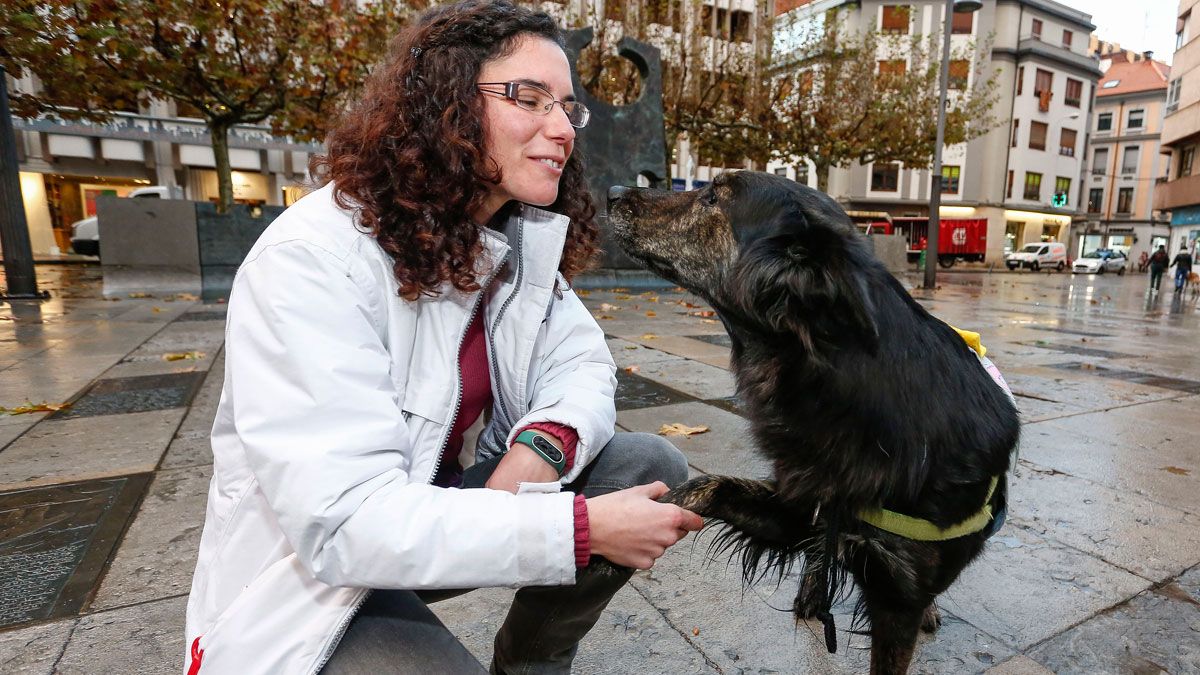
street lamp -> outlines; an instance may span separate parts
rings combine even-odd
[[[936,288],[936,275],[940,228],[940,197],[942,186],[942,153],[945,131],[945,119],[948,85],[948,76],[953,13],[966,13],[978,11],[983,5],[979,0],[946,0],[946,7],[940,68],[939,97],[933,170],[931,189],[923,288],[932,289]]]

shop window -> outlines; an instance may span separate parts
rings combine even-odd
[[[949,74],[948,85],[950,89],[961,90],[967,88],[970,71],[970,62],[966,60],[952,60],[949,65],[948,76]]]
[[[1103,188],[1092,188],[1089,192],[1087,211],[1090,213],[1100,213],[1103,199]]]
[[[1060,133],[1060,141],[1059,154],[1065,156],[1074,157],[1077,137],[1077,131],[1063,128]]]
[[[911,10],[910,5],[886,5],[882,8],[881,31],[886,33],[905,34],[909,33]]]
[[[1079,108],[1080,107],[1082,92],[1082,82],[1072,78],[1067,78],[1066,89],[1064,98],[1064,102],[1067,106]]]
[[[1023,197],[1027,200],[1040,201],[1041,197],[1041,187],[1042,173],[1026,172]]]
[[[943,166],[942,171],[941,194],[958,194],[959,190],[960,176],[961,167],[957,166]]]
[[[1133,188],[1120,188],[1118,194],[1118,198],[1117,213],[1124,214],[1129,214],[1132,209]]]
[[[1127,127],[1129,129],[1139,129],[1143,127],[1144,123],[1144,109],[1135,109],[1129,111]]]
[[[1108,158],[1108,148],[1097,148],[1094,152],[1091,173],[1097,175],[1103,175],[1107,172]]]
[[[1041,150],[1045,150],[1048,125],[1042,122],[1032,121],[1030,125],[1030,138],[1028,147],[1031,149]]]
[[[876,191],[883,191],[894,192],[898,190],[899,163],[875,163],[872,165],[871,182],[871,190]]]
[[[952,34],[971,34],[973,31],[973,22],[974,12],[954,12],[952,18]]]
[[[1107,131],[1111,130],[1113,117],[1112,113],[1100,113],[1097,118],[1097,122],[1096,131]]]

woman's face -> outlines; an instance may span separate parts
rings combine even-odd
[[[548,114],[542,115],[522,109],[504,96],[480,92],[485,101],[486,154],[501,170],[501,181],[491,186],[486,201],[474,218],[477,223],[486,223],[507,201],[514,200],[538,206],[548,206],[556,200],[562,170],[573,148],[575,132],[561,106],[555,104]],[[552,41],[537,36],[522,36],[509,55],[483,64],[478,81],[490,83],[517,81],[541,87],[560,100],[574,100],[569,62],[562,49]],[[488,87],[489,90],[501,91],[503,87]]]

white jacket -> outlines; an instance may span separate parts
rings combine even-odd
[[[458,351],[480,296],[454,291],[410,303],[399,298],[391,260],[372,237],[356,228],[354,214],[335,205],[330,185],[299,200],[266,229],[238,270],[228,306],[225,381],[212,433],[214,469],[198,560],[187,608],[185,670],[202,654],[200,673],[316,673],[323,665],[371,588],[414,589],[573,584],[575,576],[572,494],[441,489],[430,485],[459,403]],[[557,273],[568,220],[525,205],[506,223],[506,236],[484,231],[488,278],[508,259],[486,302],[485,331],[492,378],[493,417],[481,440],[482,456],[504,451],[515,431],[532,422],[550,421],[575,427],[579,435],[575,463],[562,482],[572,481],[614,434],[615,367],[599,326]]]

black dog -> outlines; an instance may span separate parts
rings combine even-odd
[[[1020,430],[1015,407],[958,333],[923,309],[872,255],[842,209],[826,195],[783,178],[755,172],[725,173],[703,189],[681,193],[613,187],[609,193],[609,214],[618,244],[647,268],[708,300],[730,334],[738,391],[760,451],[773,462],[773,480],[761,481],[719,476],[697,477],[664,498],[727,525],[723,541],[741,551],[747,577],[806,556],[804,576],[794,608],[797,619],[822,618],[829,650],[837,648],[829,608],[849,571],[861,589],[859,618],[870,623],[872,673],[905,673],[921,626],[932,631],[938,623],[935,599],[981,551],[1006,503],[1005,473]],[[864,514],[881,508],[923,521],[924,528],[953,537],[914,539],[864,522]]]

